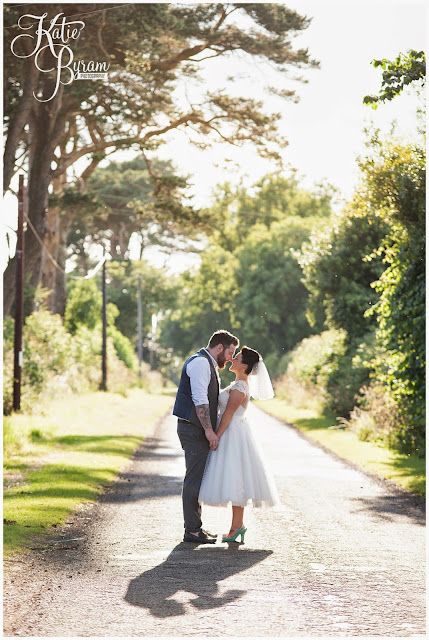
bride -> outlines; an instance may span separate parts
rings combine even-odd
[[[236,374],[236,380],[219,393],[219,406],[218,427],[216,433],[220,439],[217,451],[210,451],[206,464],[198,498],[199,503],[214,506],[226,506],[232,503],[232,522],[230,532],[222,538],[222,542],[235,541],[240,535],[242,543],[247,530],[243,523],[244,507],[252,503],[254,507],[275,506],[279,501],[274,481],[265,468],[245,415],[251,396],[257,399],[267,399],[274,396],[272,385],[265,365],[259,353],[243,345],[240,352],[234,357],[230,370]]]

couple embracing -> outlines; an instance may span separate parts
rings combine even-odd
[[[245,415],[251,396],[256,399],[268,399],[274,395],[269,375],[258,351],[244,347],[234,356],[240,341],[229,332],[222,330],[212,335],[207,346],[188,358],[183,366],[173,414],[178,417],[178,435],[185,454],[186,474],[184,480],[182,494],[185,534],[184,541],[198,544],[215,543],[217,536],[202,529],[201,505],[222,506],[232,505],[232,522],[230,532],[222,537],[222,542],[233,542],[240,536],[243,543],[246,529],[243,523],[244,506],[250,504],[256,507],[277,505],[278,498],[273,479],[265,468]],[[218,369],[223,369],[227,362],[232,362],[230,369],[237,378],[225,389],[221,391]]]

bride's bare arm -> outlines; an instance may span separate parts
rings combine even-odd
[[[228,427],[231,421],[234,414],[239,407],[242,403],[245,397],[245,394],[235,389],[229,392],[229,397],[227,405],[220,422],[219,427],[217,430],[216,435],[220,438],[225,431]]]

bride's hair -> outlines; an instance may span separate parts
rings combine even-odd
[[[261,358],[260,354],[256,351],[245,346],[243,346],[241,350],[242,356],[242,362],[247,365],[246,371],[245,372],[247,376],[251,373],[254,366]]]

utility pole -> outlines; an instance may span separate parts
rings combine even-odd
[[[15,312],[14,358],[13,407],[14,411],[19,411],[21,402],[21,385],[23,358],[22,336],[23,330],[24,306],[24,297],[23,293],[24,287],[24,176],[20,173],[19,178],[18,205],[18,225],[16,254],[17,258],[16,271],[16,289]]]
[[[141,380],[142,372],[141,367],[143,358],[142,351],[142,311],[141,288],[141,274],[138,277],[138,297],[137,301],[138,321],[138,349],[139,371],[139,377]]]
[[[106,276],[106,258],[102,268],[102,380],[100,386],[100,390],[107,391],[107,316],[106,311],[107,299]]]

